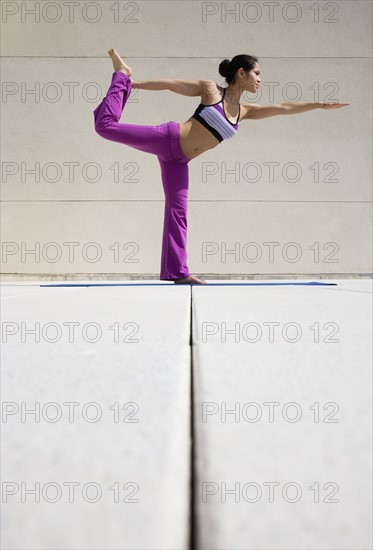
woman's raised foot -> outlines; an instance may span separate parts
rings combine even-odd
[[[117,52],[115,48],[112,48],[108,50],[108,51],[113,63],[113,67],[115,71],[122,72],[131,77],[133,73],[132,69],[127,65],[124,62]]]

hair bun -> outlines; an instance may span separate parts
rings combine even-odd
[[[230,60],[226,59],[222,61],[219,66],[219,74],[224,77],[226,77],[228,74],[230,62]]]

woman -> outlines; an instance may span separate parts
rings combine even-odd
[[[204,152],[215,147],[225,139],[233,137],[237,132],[239,122],[246,119],[258,119],[281,114],[297,114],[316,108],[330,109],[349,105],[349,103],[286,103],[268,106],[238,103],[244,91],[255,93],[260,84],[260,68],[256,57],[248,55],[237,55],[230,61],[226,59],[219,64],[219,74],[226,78],[227,87],[223,88],[211,80],[186,81],[182,80],[131,81],[132,70],[112,47],[108,52],[113,62],[114,71],[110,88],[100,105],[94,110],[95,130],[102,137],[157,156],[161,169],[162,182],[165,194],[165,205],[160,280],[173,280],[175,284],[206,284],[205,280],[190,275],[187,265],[186,243],[187,231],[188,162]],[[169,90],[183,95],[201,97],[201,102],[192,116],[185,123],[169,122],[155,126],[137,125],[118,123],[132,88],[148,90]]]

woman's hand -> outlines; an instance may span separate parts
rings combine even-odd
[[[334,109],[344,107],[350,105],[350,103],[325,103],[321,102],[320,108],[325,109]]]

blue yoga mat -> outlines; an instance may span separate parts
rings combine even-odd
[[[268,283],[209,283],[205,285],[201,284],[195,285],[183,285],[171,283],[170,284],[166,283],[81,283],[47,284],[39,285],[42,287],[95,287],[118,286],[190,286],[206,287],[215,286],[287,286],[291,285],[296,286],[339,286],[335,283],[307,282],[274,282]]]

